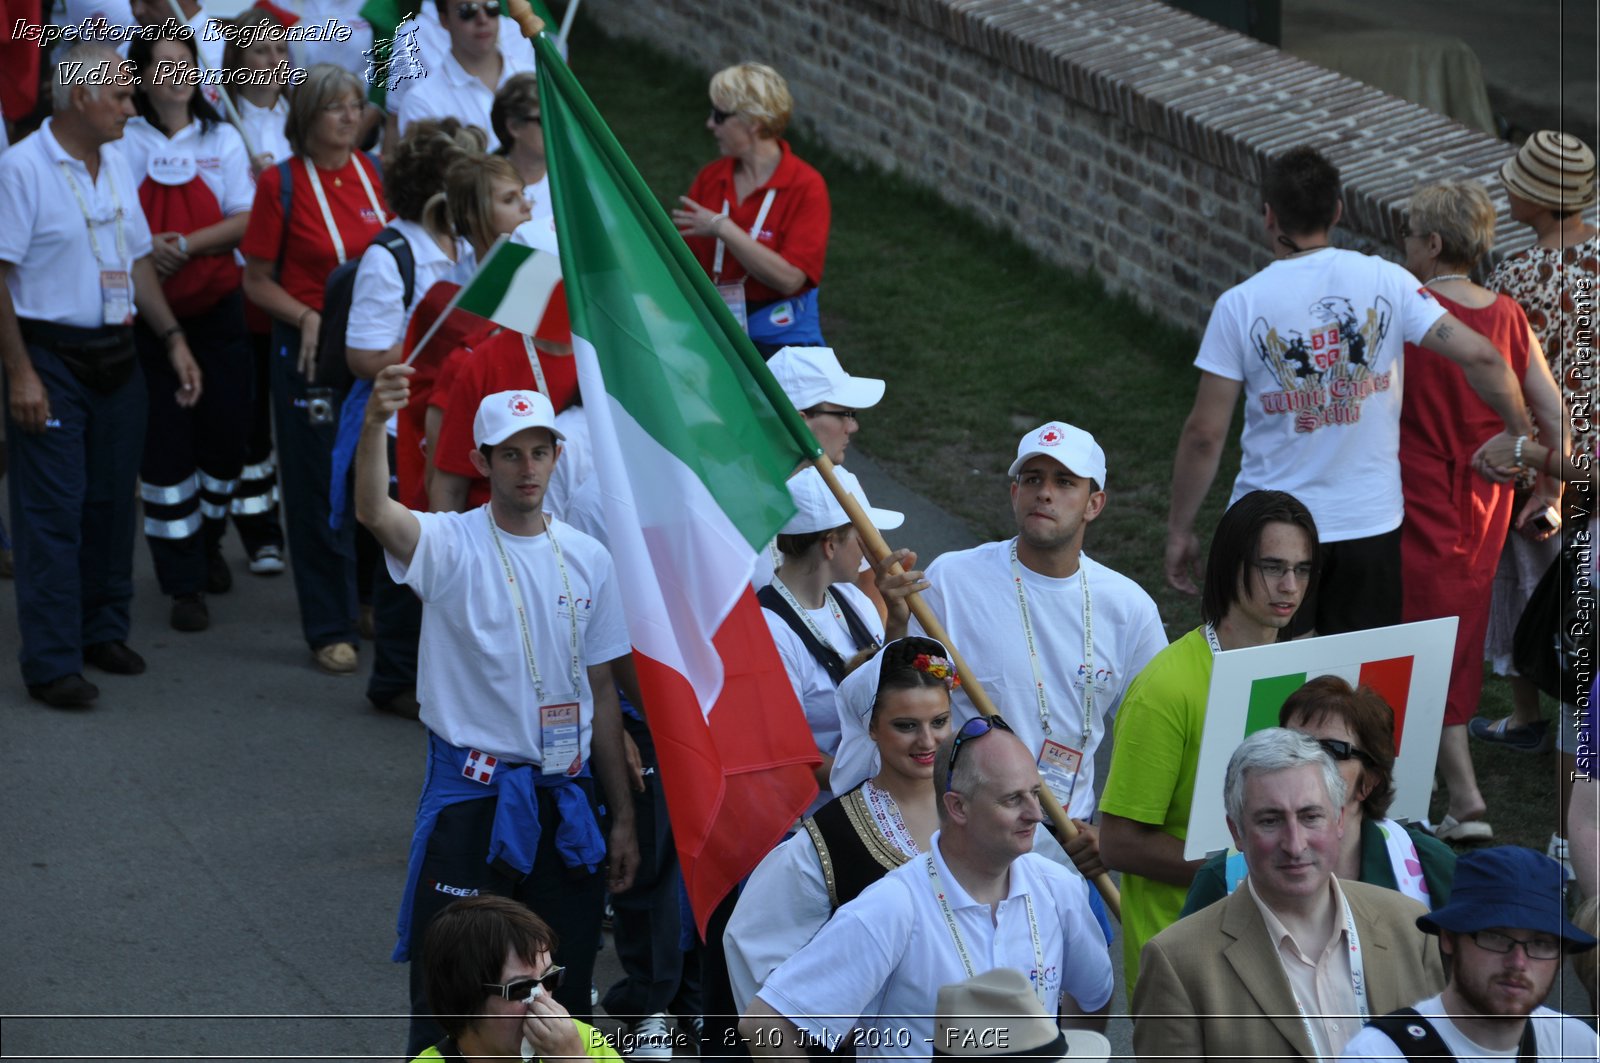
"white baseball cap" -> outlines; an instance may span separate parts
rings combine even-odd
[[[788,480],[787,485],[797,507],[797,514],[779,530],[783,534],[799,535],[829,530],[850,523],[850,518],[814,466],[805,469]],[[843,468],[834,468],[835,476],[863,509],[874,526],[881,530],[890,530],[900,527],[904,520],[904,514],[898,511],[874,508],[870,504],[857,478]]]
[[[516,433],[529,428],[547,428],[556,440],[565,440],[565,435],[555,428],[555,415],[550,399],[536,391],[512,390],[487,395],[480,403],[474,421],[474,440],[477,447],[498,445]]]
[[[1029,432],[1019,441],[1016,458],[1008,470],[1008,475],[1015,476],[1030,458],[1041,455],[1054,459],[1074,474],[1092,479],[1104,490],[1106,483],[1106,458],[1103,450],[1089,433],[1077,427],[1056,421],[1051,421]]]
[[[852,376],[843,369],[833,349],[826,347],[786,346],[775,353],[766,364],[798,411],[808,409],[823,401],[855,409],[870,408],[882,400],[886,385],[882,379]]]

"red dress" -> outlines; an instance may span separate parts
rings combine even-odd
[[[1452,616],[1459,618],[1444,724],[1464,725],[1477,711],[1482,682],[1483,646],[1488,621],[1492,582],[1512,514],[1512,487],[1494,484],[1472,471],[1471,458],[1480,444],[1504,428],[1502,419],[1470,387],[1460,367],[1426,348],[1406,344],[1399,447],[1406,518],[1402,526],[1403,618],[1406,622]],[[1521,307],[1502,294],[1488,308],[1468,308],[1434,292],[1440,303],[1463,323],[1488,338],[1507,360],[1518,382],[1524,380],[1529,360],[1529,324]]]

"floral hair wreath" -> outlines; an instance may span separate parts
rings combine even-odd
[[[911,664],[915,669],[944,681],[947,690],[955,690],[960,688],[961,682],[954,665],[949,659],[924,653],[916,656]]]

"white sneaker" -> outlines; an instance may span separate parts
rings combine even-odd
[[[1566,880],[1570,882],[1575,879],[1575,871],[1570,860],[1570,853],[1568,840],[1556,834],[1552,834],[1545,854],[1560,863],[1565,873]]]
[[[281,574],[285,569],[285,565],[280,548],[274,545],[266,545],[256,552],[249,562],[249,571],[256,575],[272,575]]]
[[[643,1061],[671,1060],[673,1056],[673,1043],[667,1015],[663,1013],[656,1013],[645,1017],[631,1027],[626,1038],[628,1050],[625,1054],[628,1060]]]

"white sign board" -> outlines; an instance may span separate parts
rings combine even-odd
[[[1191,861],[1232,845],[1225,821],[1223,786],[1227,762],[1244,738],[1258,730],[1278,725],[1279,710],[1286,698],[1309,679],[1330,674],[1374,688],[1395,711],[1398,755],[1393,774],[1397,791],[1389,815],[1394,819],[1417,820],[1427,815],[1450,674],[1458,619],[1453,617],[1223,652],[1215,657],[1184,854]]]

